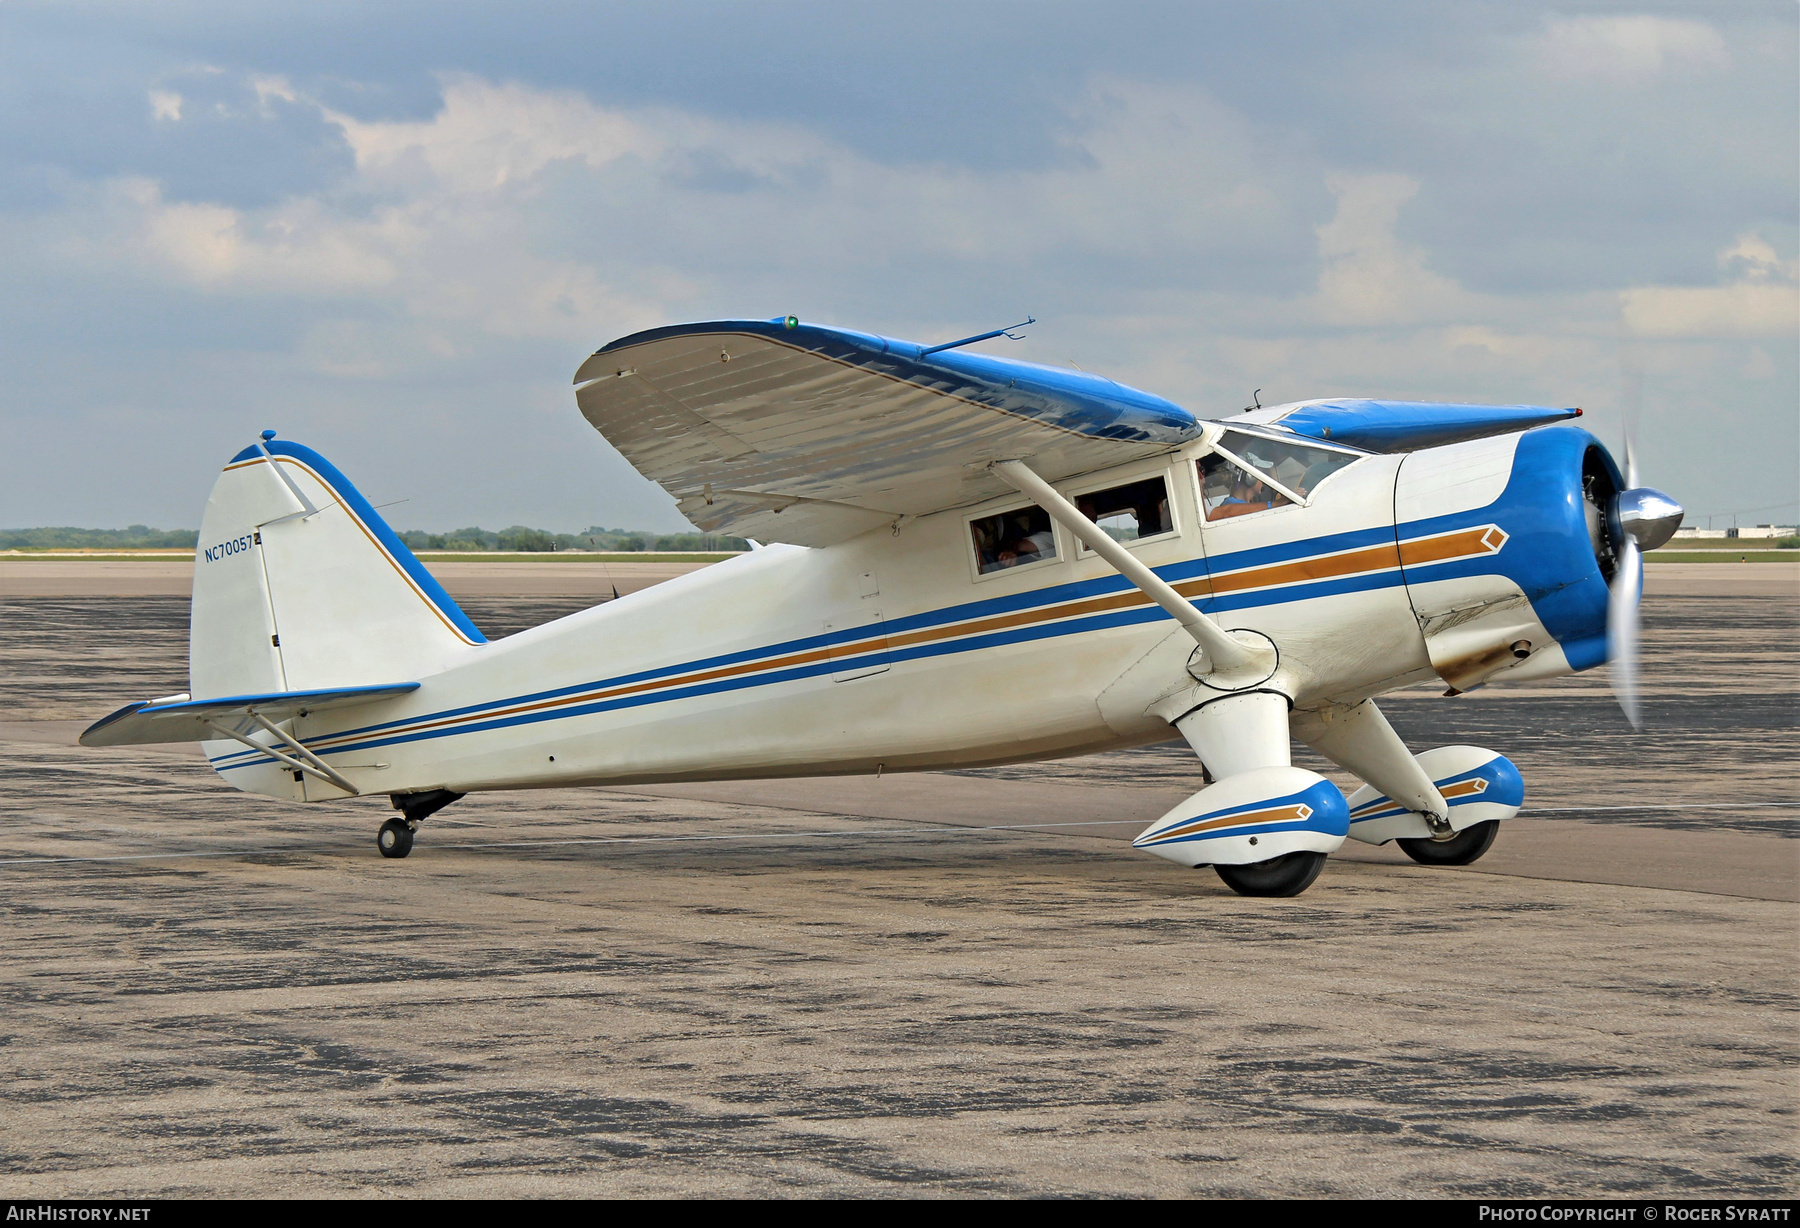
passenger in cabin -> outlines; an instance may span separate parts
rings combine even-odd
[[[985,520],[971,523],[971,533],[977,556],[979,571],[984,574],[998,569],[1002,566],[998,557],[998,546],[993,532]]]
[[[1169,514],[1166,482],[1160,475],[1115,487],[1075,496],[1076,509],[1116,541],[1127,542],[1161,535],[1173,531],[1173,524]]]
[[[1054,535],[1052,529],[1046,524],[1040,528],[1033,525],[1031,516],[1026,513],[1020,513],[1012,519],[1016,535],[1001,552],[1002,559],[1010,559],[1007,565],[1017,565],[1055,557]]]
[[[1052,526],[1047,513],[1035,506],[1016,511],[997,514],[970,522],[971,541],[976,554],[978,573],[985,574],[1057,557]]]
[[[1132,507],[1130,513],[1135,522],[1135,535],[1140,538],[1154,536],[1171,530],[1172,524],[1168,516],[1166,497],[1154,500],[1138,501]],[[1158,479],[1151,483],[1140,484],[1146,489],[1135,492],[1141,495],[1153,493],[1161,494],[1162,480]]]

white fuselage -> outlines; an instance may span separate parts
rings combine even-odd
[[[490,644],[462,648],[410,696],[298,718],[293,732],[367,794],[928,770],[1071,755],[1168,738],[1171,726],[1147,709],[1186,685],[1194,642],[1174,621],[1059,528],[1054,559],[979,575],[968,521],[1025,502],[1017,497],[923,517],[825,548],[771,546]],[[1060,484],[1068,496],[1158,474],[1166,478],[1175,531],[1131,546],[1138,557],[1230,628],[1250,628],[1273,639],[1281,655],[1274,686],[1301,708],[1352,702],[1432,675],[1432,663],[1392,545],[1398,455],[1368,455],[1328,479],[1312,502],[1204,524],[1194,461],[1208,449],[1199,441],[1177,452]],[[345,796],[328,782],[305,780],[228,742],[210,742],[212,761],[238,787],[309,801]],[[1389,544],[1309,552],[1306,542],[1360,533]],[[1320,575],[1368,579],[1322,593]],[[1518,589],[1497,576],[1485,588]]]

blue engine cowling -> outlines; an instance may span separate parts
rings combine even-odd
[[[1623,482],[1619,469],[1596,437],[1576,426],[1541,427],[1508,440],[1484,440],[1411,454],[1403,465],[1396,490],[1396,507],[1411,506],[1416,514],[1402,517],[1396,527],[1404,555],[1407,540],[1493,525],[1505,534],[1504,546],[1486,556],[1402,563],[1427,639],[1434,635],[1433,614],[1455,612],[1449,622],[1466,642],[1456,652],[1457,669],[1446,670],[1434,650],[1432,661],[1455,689],[1465,689],[1514,664],[1507,619],[1495,618],[1493,645],[1484,644],[1469,620],[1482,600],[1525,597],[1534,623],[1561,649],[1557,667],[1514,676],[1541,676],[1591,668],[1606,661],[1608,586],[1615,572],[1620,536],[1608,517]],[[1432,515],[1433,505],[1456,507],[1463,470],[1503,458],[1510,448],[1510,467],[1491,501]],[[1536,641],[1521,647],[1520,654],[1539,655],[1548,645]]]

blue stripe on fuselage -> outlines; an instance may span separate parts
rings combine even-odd
[[[359,737],[400,727],[477,715],[481,712],[669,678],[869,638],[868,627],[858,627],[662,667],[328,733],[323,738]],[[885,621],[881,631],[887,636],[1114,594],[1133,588],[1123,577],[1110,576],[955,606]],[[1160,607],[1152,605],[1135,610],[1053,622],[887,651],[889,661],[911,660],[1171,619]],[[1397,570],[1285,586],[1279,590],[1230,594],[1195,602],[1204,611],[1219,612],[1397,586],[1403,579]],[[1234,569],[1358,548],[1392,539],[1392,530],[1365,530],[1219,556]],[[720,690],[858,668],[873,663],[879,651],[866,657],[837,658],[814,671],[753,674],[716,686]],[[1178,582],[1205,575],[1206,559],[1186,560],[1154,569],[1165,581]],[[708,692],[683,687],[628,697],[636,704]],[[571,705],[532,717],[539,720],[629,705],[608,702],[603,706]],[[501,726],[491,721],[421,732],[421,739]],[[320,750],[321,755],[392,744],[396,738],[374,742],[363,741]],[[218,757],[213,763],[231,767],[249,766],[229,761],[255,755],[246,749]]]
[[[1176,562],[1152,569],[1167,582],[1178,583],[1211,574],[1220,575],[1498,522],[1509,535],[1508,546],[1496,555],[1397,569],[1207,597],[1194,602],[1204,612],[1219,613],[1393,587],[1404,583],[1500,573],[1520,586],[1578,670],[1599,662],[1581,649],[1597,627],[1603,658],[1606,591],[1588,547],[1579,486],[1580,456],[1593,437],[1576,427],[1551,427],[1522,435],[1510,481],[1498,500],[1484,507],[1389,527],[1368,528]],[[366,739],[386,731],[715,669],[869,638],[868,627],[855,627],[616,676],[334,732],[320,738],[365,738],[318,752],[331,754],[557,719],[786,682],[878,664],[916,660],[1154,622],[1171,617],[1158,606],[961,637],[779,670],[654,691],[383,738]],[[956,605],[885,621],[880,630],[890,636],[1115,594],[1133,587],[1115,574]],[[214,759],[223,768],[250,766],[247,749]],[[1543,507],[1546,480],[1573,472],[1559,487],[1548,511]],[[1595,586],[1599,588],[1599,622],[1593,622]],[[1583,555],[1588,559],[1586,575],[1578,569]]]

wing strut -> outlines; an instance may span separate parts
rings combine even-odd
[[[1023,462],[1010,460],[992,463],[992,471],[1034,501],[1124,577],[1174,617],[1201,646],[1214,670],[1228,673],[1265,662],[1268,652],[1233,638],[1081,512]]]

